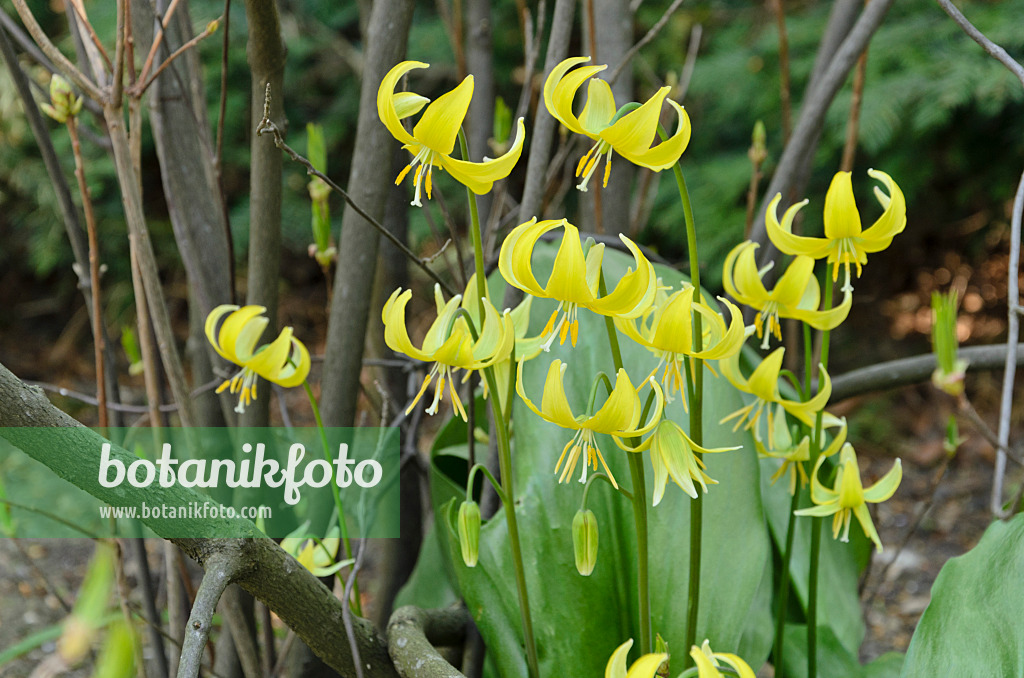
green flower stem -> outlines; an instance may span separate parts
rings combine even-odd
[[[817,639],[816,635],[817,617],[818,577],[820,560],[822,517],[812,517],[810,552],[810,566],[808,588],[807,630],[808,634],[808,678],[817,678]],[[820,411],[816,417],[814,431],[812,437],[809,463],[813,469],[821,450],[820,445],[822,431],[823,415]],[[831,310],[833,302],[833,292],[832,269],[837,263],[827,269],[826,276],[823,310]],[[820,362],[823,370],[827,370],[829,354],[830,331],[825,329],[822,333],[821,356]],[[808,365],[806,368],[808,375],[813,367]]]
[[[598,480],[602,480],[615,489],[632,502],[632,493],[620,486],[616,488],[609,477],[603,472],[590,474],[585,485],[581,501],[581,510],[586,508],[587,499],[592,485]]]
[[[790,578],[790,570],[795,532],[795,511],[799,508],[800,488],[797,488],[792,497],[787,524],[786,541],[783,554],[780,578],[778,587],[776,617],[774,653],[773,663],[775,668],[775,678],[782,678],[784,670],[783,658],[784,654],[784,634],[786,615],[788,608],[788,601]]]
[[[491,471],[485,465],[477,463],[470,470],[467,482],[467,501],[472,500],[472,489],[475,479],[476,472],[482,472],[489,480],[502,503],[504,505],[509,503],[499,483]]]
[[[493,366],[483,370],[489,392],[495,395],[489,399],[492,409],[499,454],[499,469],[504,496],[509,500],[503,503],[512,554],[515,578],[525,642],[527,664],[530,678],[539,678],[539,664],[531,617],[522,552],[515,509],[515,499],[509,435],[507,420],[502,412],[497,395],[498,391]],[[481,228],[476,197],[467,186],[467,195],[471,220],[470,233],[473,246],[476,277],[480,307],[479,311],[481,320],[485,317],[483,300],[488,296],[484,263]],[[462,159],[469,160],[468,146],[464,131],[459,129],[459,139]],[[506,407],[511,411],[512,403],[510,399]]]
[[[785,548],[783,552],[781,573],[778,584],[774,654],[773,660],[776,678],[784,678],[784,633],[790,581],[790,566],[795,533],[795,512],[799,507],[799,490],[793,494],[788,518]],[[803,397],[811,398],[811,378],[813,370],[813,344],[811,326],[802,322],[804,354],[804,374]],[[807,433],[805,425],[801,424],[801,428]]]
[[[644,655],[653,652],[653,639],[651,625],[649,585],[649,564],[648,531],[645,480],[641,454],[627,453],[633,486],[632,497],[634,520],[637,542],[638,593],[640,632],[640,650]],[[605,316],[605,324],[616,372],[623,368],[622,356],[614,323],[611,317]],[[608,295],[603,273],[598,275],[600,296]],[[633,438],[631,445],[635,447],[641,442]]]
[[[303,385],[311,406],[322,444],[325,459],[331,467],[330,485],[338,516],[338,521],[346,559],[352,559],[352,551],[346,523],[344,511],[334,474],[333,459],[330,450],[317,401],[308,382],[304,380]],[[357,615],[362,616],[360,596],[358,585],[358,581],[355,581],[353,589],[353,598],[350,604],[353,610]]]
[[[690,539],[689,592],[687,604],[687,626],[685,647],[691,647],[695,644],[699,609],[702,536],[703,495],[698,493],[698,497],[691,500],[690,521]],[[672,166],[684,212],[691,281],[696,290],[697,301],[702,301],[702,296],[695,224],[689,194],[679,162]],[[693,360],[692,370],[687,371],[688,382],[692,381],[690,409],[690,438],[698,445],[703,445],[702,395],[703,391],[703,360]],[[700,314],[693,313],[693,341],[696,352],[702,351],[702,320]],[[699,461],[703,456],[695,450],[694,454]],[[659,129],[659,133],[665,138],[664,130]]]

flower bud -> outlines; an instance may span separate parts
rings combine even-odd
[[[474,501],[465,501],[460,506],[458,518],[458,531],[463,561],[467,567],[475,567],[479,557],[479,545],[481,521],[481,515],[479,505]]]
[[[77,115],[82,109],[83,101],[81,97],[76,98],[70,85],[61,75],[52,75],[50,83],[50,102],[41,104],[40,108],[50,117],[61,123],[65,123],[69,117]]]
[[[755,124],[752,134],[752,142],[751,146],[748,150],[748,156],[755,165],[759,165],[763,163],[767,157],[766,138],[766,129],[764,123],[759,119]]]
[[[588,576],[592,573],[596,564],[599,531],[595,515],[590,509],[577,511],[572,523],[572,535],[576,568],[581,575]]]

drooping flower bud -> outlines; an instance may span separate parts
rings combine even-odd
[[[475,567],[479,557],[479,545],[481,521],[481,515],[479,505],[474,501],[465,501],[460,506],[458,518],[458,531],[463,561],[467,567]]]
[[[573,520],[571,529],[572,533],[574,552],[576,568],[581,575],[588,576],[592,573],[596,565],[599,532],[596,517],[592,510],[587,509],[578,511]]]

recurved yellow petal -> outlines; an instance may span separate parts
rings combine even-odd
[[[391,134],[403,144],[412,145],[418,144],[416,140],[404,127],[401,123],[402,117],[396,109],[395,98],[395,88],[402,77],[410,71],[416,69],[427,68],[428,64],[416,61],[404,61],[392,68],[384,77],[378,90],[377,101],[378,115]]]
[[[476,194],[481,195],[490,191],[494,182],[507,177],[520,159],[525,139],[525,131],[524,122],[521,117],[517,123],[517,130],[515,139],[512,145],[506,153],[495,159],[487,159],[479,163],[442,156],[439,160],[440,165],[451,174],[454,178],[468,187]]]
[[[614,98],[611,88],[606,81],[593,77],[588,83],[588,87],[586,103],[582,112],[578,119],[582,128],[595,136],[608,126],[615,115],[616,109]]]
[[[678,120],[675,133],[667,139],[649,149],[636,152],[626,152],[616,148],[621,155],[635,164],[656,171],[667,169],[676,163],[687,147],[691,136],[691,125],[689,117],[684,108],[669,98],[668,103],[677,111]]]
[[[457,87],[443,95],[429,105],[413,129],[413,137],[432,150],[446,156],[451,154],[460,128],[465,118],[473,94],[474,80],[472,75],[468,75]]]
[[[633,162],[633,157],[648,151],[655,136],[660,116],[661,106],[671,87],[666,86],[661,88],[646,102],[638,108],[623,116],[609,127],[601,132],[600,137],[611,145],[620,154]]]

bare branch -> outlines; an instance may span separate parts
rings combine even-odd
[[[465,631],[470,619],[467,611],[462,607],[426,611],[414,606],[405,606],[395,611],[388,624],[388,649],[399,675],[405,678],[466,678],[439,655],[434,645],[450,645],[461,641],[465,636]]]
[[[202,659],[212,626],[212,619],[219,600],[240,569],[238,561],[222,555],[216,555],[205,562],[205,573],[195,599],[185,632],[177,674],[177,678],[198,678]]]
[[[25,0],[13,0],[15,7],[27,30],[43,53],[52,61],[62,74],[66,76],[88,97],[100,103],[105,102],[106,98],[103,91],[94,83],[90,80],[51,42],[34,17]]]
[[[613,71],[608,79],[608,84],[613,84],[617,79],[622,71],[639,51],[644,46],[653,40],[667,23],[670,18],[681,5],[684,0],[674,0],[659,19],[648,31],[645,35],[630,48],[622,58]]]

